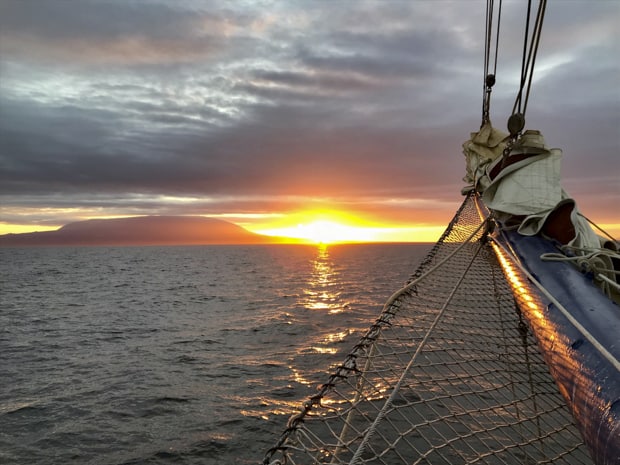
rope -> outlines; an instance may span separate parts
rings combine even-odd
[[[542,0],[540,4],[539,9],[537,15],[534,33],[534,37],[532,45],[533,49],[530,49],[530,53],[528,57],[528,63],[531,56],[531,66],[529,74],[527,90],[525,101],[523,108],[523,115],[525,115],[526,110],[531,88],[531,84],[534,72],[536,58],[541,35],[542,31],[542,25],[544,17],[546,6],[546,0]]]
[[[496,239],[492,237],[490,239],[496,245],[502,249],[506,255],[512,257],[515,264],[542,293],[548,298],[569,321],[583,336],[587,340],[600,352],[602,356],[606,359],[620,372],[620,361],[612,354],[577,320],[569,312],[518,260],[511,251],[510,251]]]
[[[620,242],[616,239],[610,234],[595,223],[588,218],[581,214],[582,217],[586,219],[589,223],[597,229],[615,244],[620,246]]]
[[[464,240],[462,244],[442,260],[435,265],[402,288],[394,293],[386,302],[384,306],[384,310],[388,309],[401,296],[416,287],[416,284],[427,276],[433,273],[455,255],[475,237],[482,228],[482,227],[491,223],[487,220],[485,220]]]
[[[392,405],[405,379],[408,375],[422,350],[425,346],[428,340],[460,286],[479,253],[483,245],[481,240],[478,247],[469,263],[457,282],[423,338],[408,363],[394,387],[390,395],[377,415],[374,421],[368,430],[350,462],[350,465],[355,465],[359,463],[362,455],[375,432],[378,425],[386,415],[388,410]],[[468,244],[471,237],[462,244]]]
[[[489,221],[485,220],[475,229],[463,243],[437,264],[424,273],[418,276],[412,281],[391,296],[384,305],[381,318],[375,323],[361,341],[347,357],[344,363],[340,366],[335,374],[331,376],[328,382],[323,385],[319,393],[304,403],[300,412],[289,419],[286,430],[281,436],[276,445],[267,452],[263,463],[264,465],[271,464],[269,461],[273,453],[282,447],[286,440],[309,413],[315,405],[320,405],[320,400],[331,387],[337,378],[341,377],[343,371],[356,371],[357,368],[355,363],[358,351],[374,342],[378,336],[381,329],[381,325],[388,323],[387,318],[393,317],[397,308],[391,311],[395,301],[401,296],[414,288],[418,282],[422,281],[427,276],[434,272],[454,256],[474,238],[485,225],[490,225]],[[459,213],[463,209],[466,204],[467,198],[459,209]],[[448,227],[447,232],[452,228]]]
[[[500,32],[501,14],[502,4],[502,0],[500,0],[499,4],[498,15],[497,25],[496,38],[495,51],[494,66],[493,75],[496,76],[497,64],[498,60],[499,38]]]
[[[512,289],[487,242],[493,223],[480,222],[486,215],[472,193],[466,198],[440,240],[418,267],[408,283],[389,298],[379,316],[338,365],[333,365],[328,380],[295,411],[275,445],[264,456],[263,465],[289,465],[305,463],[359,464],[372,463],[377,465],[439,463],[527,463],[590,464],[585,447],[564,400],[557,389],[531,332],[520,316]]]
[[[513,108],[512,114],[519,113],[524,120],[527,107],[534,70],[537,53],[539,45],[546,6],[546,0],[540,0],[531,39],[529,37],[529,33],[531,13],[531,0],[528,0],[528,5],[523,50],[520,87]],[[523,99],[523,91],[527,82],[527,87],[525,95],[525,99]],[[529,52],[528,49],[528,40],[529,42]]]
[[[490,103],[491,92],[496,80],[496,75],[498,55],[501,11],[502,0],[500,0],[497,21],[497,29],[495,35],[495,45],[493,73],[489,72],[490,63],[493,22],[494,14],[494,0],[487,0],[486,14],[485,39],[484,67],[483,86],[482,126],[489,121]]]
[[[521,100],[522,94],[526,79],[526,74],[527,66],[526,61],[527,49],[527,45],[529,33],[530,20],[531,14],[531,8],[532,4],[531,0],[528,0],[528,5],[526,17],[525,30],[523,45],[522,60],[521,68],[520,85],[519,91],[516,98],[512,113],[514,114],[518,103],[518,112],[521,113]]]
[[[529,31],[531,14],[531,0],[528,0],[528,5],[523,47],[521,77],[519,90],[512,111],[512,113],[508,120],[508,128],[510,135],[502,154],[502,168],[506,165],[509,156],[525,125],[525,115],[529,98],[537,53],[539,45],[546,6],[546,0],[540,0],[537,14],[528,52]],[[525,95],[525,99],[523,99],[523,91],[527,82],[527,87]]]
[[[586,273],[592,273],[595,279],[599,281],[603,290],[608,297],[612,296],[611,287],[620,292],[620,285],[614,281],[610,279],[608,275],[616,275],[620,276],[620,271],[615,270],[613,267],[612,259],[620,259],[620,255],[614,251],[602,248],[596,249],[582,248],[571,246],[565,246],[561,249],[567,252],[578,253],[578,255],[568,255],[560,253],[545,253],[540,256],[541,260],[546,261],[565,262],[573,264],[579,269]]]

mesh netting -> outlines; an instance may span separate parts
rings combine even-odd
[[[408,286],[390,299],[377,320],[315,395],[303,404],[299,414],[292,417],[278,442],[265,456],[263,464],[447,464],[581,464],[592,463],[570,414],[550,375],[531,333],[522,318],[512,290],[492,249],[484,239],[483,215],[472,195],[466,199],[442,237],[413,276]],[[528,305],[536,304],[536,298],[529,296]]]

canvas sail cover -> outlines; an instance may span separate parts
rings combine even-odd
[[[466,175],[463,179],[469,186],[474,187],[479,185],[482,191],[488,186],[489,182],[485,169],[492,162],[501,157],[508,138],[507,134],[493,127],[490,121],[486,121],[479,131],[471,133],[471,138],[463,144],[463,149],[466,159]]]
[[[562,150],[555,148],[548,148],[540,131],[526,130],[507,157],[502,157],[502,152],[506,146],[507,134],[492,128],[490,122],[484,125],[478,133],[472,133],[471,139],[463,144],[467,174],[464,180],[481,193],[485,205],[493,211],[500,220],[518,222],[520,234],[535,235],[542,232],[567,245],[582,248],[599,248],[601,242],[586,220],[579,212],[575,202],[562,188],[560,178]],[[553,233],[545,228],[552,218],[559,229],[563,230],[562,237],[554,237]]]

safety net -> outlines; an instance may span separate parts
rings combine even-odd
[[[444,233],[405,286],[391,297],[374,323],[314,395],[301,404],[299,413],[290,418],[280,437],[264,457],[263,464],[481,464],[581,464],[592,463],[571,415],[551,376],[529,328],[520,311],[520,299],[527,298],[526,305],[539,305],[539,298],[533,293],[515,297],[509,279],[486,237],[488,230],[485,210],[475,194],[468,195]]]

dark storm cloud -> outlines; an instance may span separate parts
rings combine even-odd
[[[449,202],[460,188],[463,166],[460,145],[479,124],[484,2],[301,2],[220,3],[216,2],[92,2],[3,2],[0,9],[0,188],[5,205],[45,206],[90,205],[110,210],[115,204],[132,212],[200,208],[203,213],[233,211],[263,212],[275,206],[275,197],[292,208],[303,198],[323,198],[349,206],[354,196],[367,205],[401,205],[407,199],[429,198]],[[550,8],[539,61],[542,69],[535,84],[528,120],[544,130],[550,145],[568,145],[581,153],[571,158],[564,173],[573,180],[587,164],[592,179],[609,180],[619,176],[617,167],[609,169],[618,150],[618,49],[618,6],[605,4],[588,9],[583,2],[567,2],[563,8]],[[492,101],[502,127],[516,93],[513,77],[499,81]],[[503,25],[511,58],[499,60],[506,76],[520,67],[519,23]],[[171,206],[164,197],[177,195],[220,199]],[[520,2],[506,2],[508,15]],[[578,23],[567,38],[565,25]]]

